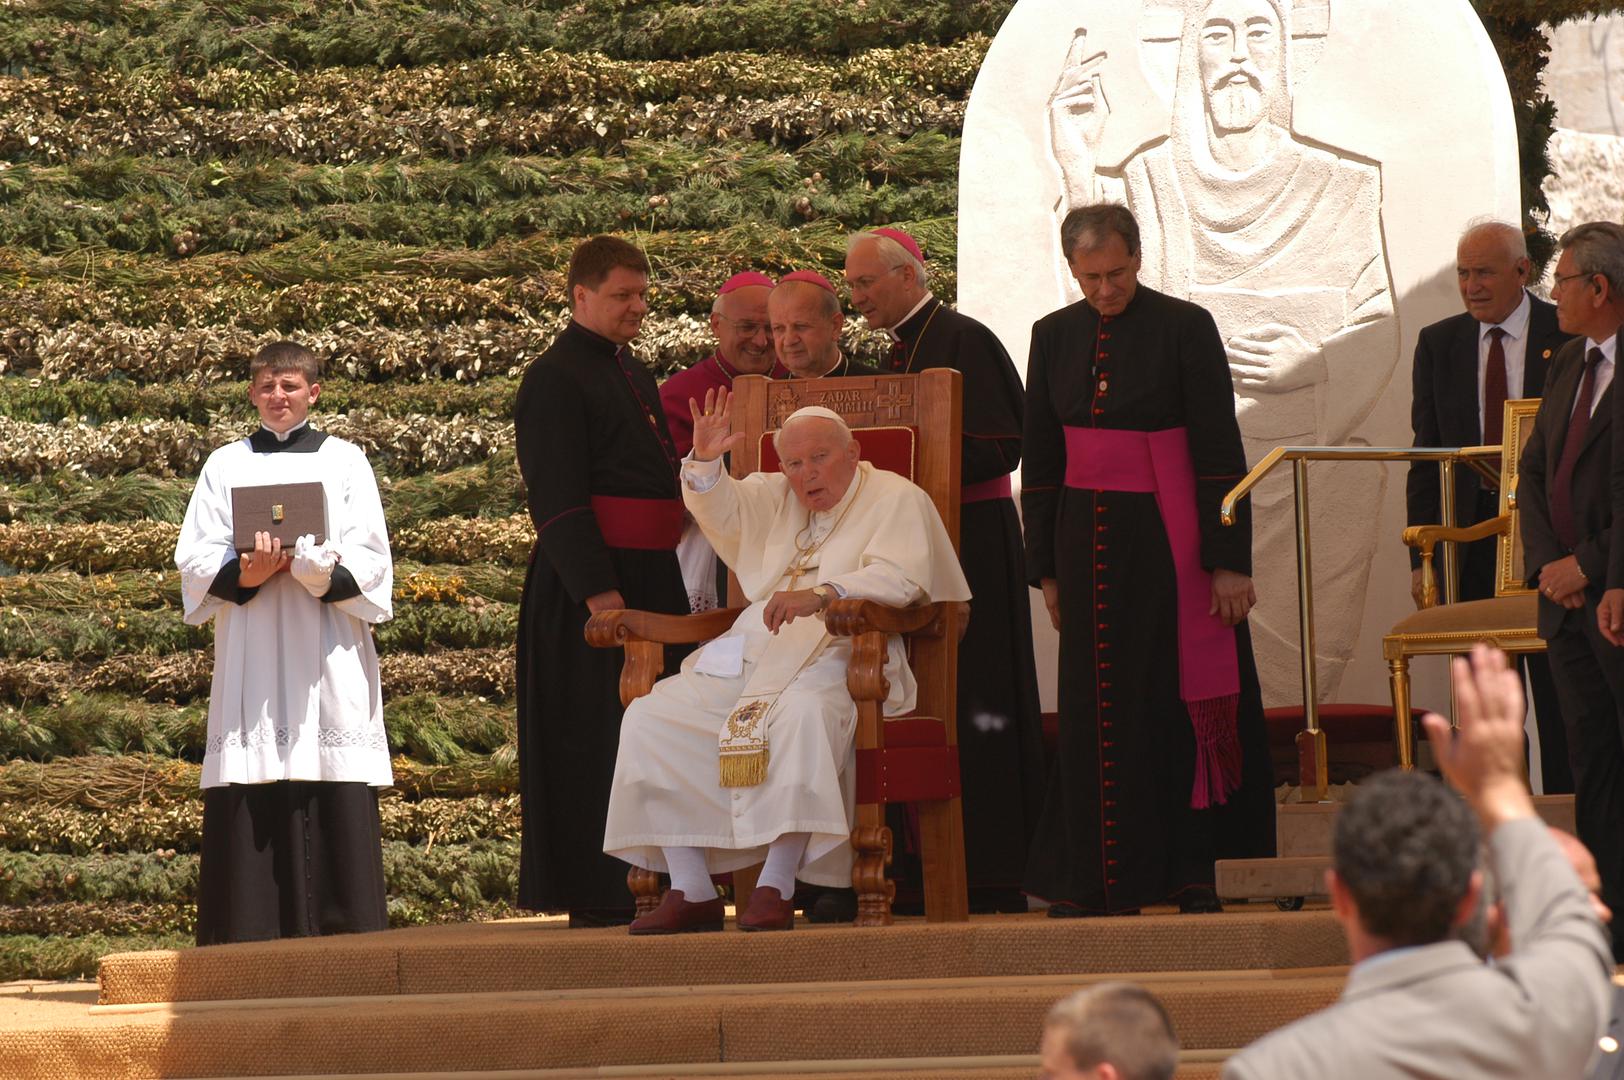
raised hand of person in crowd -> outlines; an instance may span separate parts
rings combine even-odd
[[[694,428],[692,457],[696,461],[712,461],[743,444],[745,437],[742,432],[731,434],[731,396],[725,387],[707,391],[703,407],[693,398],[689,399]]]
[[[1453,659],[1451,671],[1459,729],[1452,731],[1446,718],[1432,712],[1422,720],[1441,771],[1478,815],[1486,834],[1506,821],[1534,816],[1535,811],[1523,773],[1525,690],[1502,651],[1479,643],[1469,658]]]
[[[242,588],[255,588],[262,585],[277,573],[288,570],[291,559],[289,553],[283,551],[280,538],[274,538],[267,532],[255,532],[255,550],[243,553],[239,558],[238,586]]]

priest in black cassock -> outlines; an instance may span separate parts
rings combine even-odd
[[[569,911],[572,926],[629,923],[633,906],[624,865],[601,851],[622,710],[619,698],[620,651],[591,649],[582,636],[590,613],[623,607],[686,615],[689,607],[675,552],[685,519],[676,479],[678,466],[653,377],[627,350],[647,311],[648,262],[636,247],[616,237],[598,236],[578,245],[570,260],[567,283],[573,320],[524,375],[515,404],[516,449],[537,539],[532,550],[520,613],[517,660],[518,737],[523,825],[518,905],[531,910]]]
[[[1062,250],[1086,298],[1035,323],[1028,372],[1022,493],[1028,569],[1060,634],[1059,681],[1060,747],[1027,869],[1026,890],[1050,903],[1051,916],[1136,913],[1142,906],[1176,900],[1182,912],[1216,910],[1214,859],[1272,855],[1274,795],[1258,682],[1245,618],[1256,600],[1251,581],[1251,528],[1246,512],[1233,528],[1220,524],[1219,501],[1246,471],[1227,358],[1213,318],[1206,310],[1139,285],[1140,230],[1126,207],[1104,203],[1072,210],[1062,222]]]
[[[886,331],[894,344],[885,369],[900,375],[942,366],[962,373],[964,424],[960,540],[961,561],[973,595],[972,615],[960,649],[957,700],[968,878],[974,908],[1027,910],[1019,891],[1027,852],[1042,805],[1044,776],[1041,719],[1020,526],[1012,496],[1011,474],[1020,463],[1025,392],[1007,351],[990,329],[932,296],[923,252],[915,240],[902,230],[882,228],[849,237],[844,271],[853,306],[874,329]]]

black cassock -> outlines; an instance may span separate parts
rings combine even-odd
[[[1194,467],[1202,568],[1251,573],[1251,531],[1246,502],[1235,527],[1220,524],[1219,502],[1246,471],[1227,359],[1213,319],[1204,309],[1139,286],[1124,313],[1102,320],[1084,300],[1035,323],[1028,366],[1023,487],[1028,569],[1034,586],[1044,578],[1058,578],[1062,621],[1059,663],[1060,744],[1027,869],[1026,888],[1034,897],[1077,904],[1089,912],[1117,912],[1166,901],[1188,887],[1214,884],[1214,858],[1271,856],[1274,844],[1272,776],[1258,684],[1247,626],[1236,627],[1241,689],[1237,721],[1242,757],[1242,783],[1223,806],[1201,811],[1190,808],[1196,743],[1181,689],[1175,571],[1156,494],[1067,488],[1066,427],[1148,431],[1186,428]]]
[[[990,329],[933,298],[895,329],[898,339],[886,367],[895,373],[917,372],[931,368],[954,368],[963,376],[963,430],[962,480],[969,499],[961,507],[960,546],[962,566],[972,592],[971,617],[959,651],[957,706],[969,885],[1018,887],[1042,802],[1044,772],[1041,717],[1033,653],[1030,604],[1024,574],[1020,525],[1012,498],[984,490],[1013,472],[1021,458],[1024,389],[1007,352]]]
[[[605,821],[622,713],[618,690],[622,651],[590,648],[583,638],[589,596],[618,588],[630,608],[686,615],[688,602],[674,549],[663,550],[609,545],[592,502],[594,497],[678,501],[677,463],[653,378],[632,356],[573,321],[525,373],[515,405],[517,455],[536,532],[521,607],[517,646],[518,741],[523,822],[519,906],[534,910],[631,908],[625,864],[602,853]]]

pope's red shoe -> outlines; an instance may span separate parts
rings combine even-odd
[[[794,927],[794,905],[792,901],[783,899],[778,889],[759,885],[753,890],[743,911],[738,914],[737,922],[740,929],[747,932],[788,930]]]
[[[681,891],[672,889],[667,891],[659,906],[652,912],[636,919],[630,924],[628,932],[632,935],[662,935],[722,931],[724,918],[724,901],[718,896],[699,902],[688,902]]]

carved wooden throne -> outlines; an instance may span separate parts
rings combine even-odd
[[[898,608],[858,599],[836,599],[823,616],[830,635],[853,638],[847,684],[857,708],[855,854],[853,882],[859,898],[857,925],[889,925],[895,886],[885,877],[893,842],[883,814],[887,803],[911,803],[917,806],[927,921],[964,921],[968,916],[956,726],[957,648],[969,605],[942,602]],[[731,455],[731,474],[737,478],[778,464],[769,434],[798,408],[819,404],[840,414],[854,430],[864,460],[910,478],[930,495],[953,541],[958,546],[961,436],[961,376],[951,369],[934,369],[915,375],[774,381],[755,375],[736,379],[732,407],[734,430],[746,433],[745,444]],[[591,645],[625,649],[619,696],[626,705],[649,691],[662,672],[664,645],[703,643],[727,630],[742,608],[732,608],[683,617],[636,611],[602,611],[590,619],[585,632]],[[918,688],[916,711],[903,717],[883,718],[882,707],[890,687],[883,673],[889,634],[904,635]],[[641,915],[657,906],[661,890],[659,875],[634,868],[627,877]],[[729,596],[741,595],[734,579]]]

